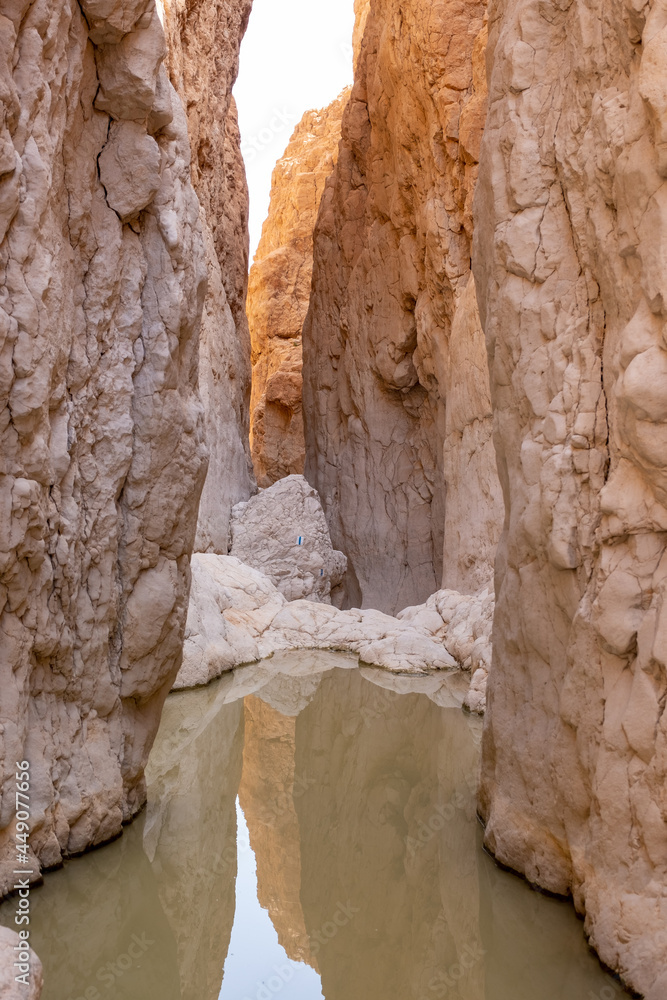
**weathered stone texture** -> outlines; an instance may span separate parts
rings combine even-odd
[[[190,180],[190,146],[184,109],[164,69],[165,36],[153,1],[11,0],[0,12],[0,644],[2,798],[0,802],[0,895],[6,891],[13,863],[14,761],[30,761],[32,845],[35,871],[115,836],[145,801],[144,767],[165,699],[181,662],[198,502],[206,471],[203,410],[197,387],[200,322],[206,291],[207,267],[199,204]]]
[[[324,111],[307,111],[291,138],[284,155],[278,162],[273,174],[270,207],[249,279],[248,314],[252,344],[251,449],[259,487],[266,487],[289,474],[303,474],[305,453],[302,401],[302,363],[301,332],[309,304],[313,259],[313,232],[324,187],[337,159],[342,115],[350,94],[348,88]]]
[[[248,194],[235,103],[231,94],[238,70],[238,54],[253,0],[205,0],[194,5],[183,0],[172,0],[161,7],[168,43],[167,64],[170,78],[186,109],[191,148],[191,180],[201,204],[201,220],[205,238],[209,280],[200,339],[199,385],[206,416],[206,439],[210,454],[209,467],[200,505],[196,550],[228,553],[230,508],[256,491],[248,443],[251,375],[249,331],[245,308],[248,278]]]
[[[536,0],[493,0],[490,11],[490,106],[475,207],[475,277],[491,360],[496,442],[508,515],[497,564],[497,609],[484,756],[482,799],[487,843],[500,860],[551,891],[573,894],[593,944],[604,961],[650,1000],[667,996],[667,304],[664,248],[667,235],[664,128],[667,87],[667,16],[662,2],[546,3]]]
[[[306,414],[306,475],[321,494],[335,546],[348,554],[347,602],[390,612],[423,601],[442,585],[473,592],[491,579],[493,553],[503,519],[491,445],[491,415],[482,336],[471,281],[472,200],[486,105],[484,62],[485,4],[482,0],[377,1],[357,5],[357,48],[355,84],[344,116],[339,160],[322,200],[315,236],[313,290],[304,332],[304,407]],[[443,562],[444,543],[455,550]]]
[[[413,673],[425,675],[443,670],[443,679],[460,696],[451,702],[483,714],[486,680],[491,655],[490,636],[493,614],[493,597],[487,592],[470,598],[451,591],[439,591],[423,605],[406,609],[395,618],[372,609],[342,611],[327,604],[304,599],[289,602],[266,575],[232,557],[196,553],[192,561],[193,582],[186,632],[183,664],[174,687],[183,688],[207,684],[210,680],[241,665],[272,657],[276,652],[307,649],[332,650],[356,653],[363,662],[401,674]],[[475,682],[468,697],[471,673]]]
[[[230,555],[265,574],[289,601],[303,599],[331,605],[333,594],[346,573],[347,561],[343,553],[333,550],[326,521],[318,494],[302,476],[293,475],[281,480],[248,501],[236,505],[232,511]]]

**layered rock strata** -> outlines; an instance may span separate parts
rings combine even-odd
[[[264,659],[279,651],[302,649],[334,650],[356,654],[364,663],[401,673],[429,674],[434,671],[452,671],[452,688],[460,694],[459,705],[467,698],[471,674],[489,670],[492,609],[488,599],[467,601],[453,591],[436,592],[424,605],[407,609],[397,618],[372,610],[342,611],[329,605],[305,600],[288,601],[265,575],[234,558],[197,553],[192,560],[193,583],[182,667],[174,687],[185,688],[204,684],[239,665]],[[469,708],[483,712],[483,697],[469,700]]]
[[[342,115],[350,93],[348,88],[325,110],[307,112],[297,126],[283,155],[274,169],[269,211],[249,278],[248,310],[252,347],[251,448],[258,485],[265,487],[288,475],[303,473],[305,454],[302,402],[302,362],[301,333],[309,302],[313,261],[313,232],[324,187],[337,159]]]
[[[303,334],[307,475],[322,497],[334,544],[348,555],[347,602],[390,612],[423,601],[442,585],[472,593],[488,585],[503,515],[491,438],[492,423],[485,349],[470,271],[473,194],[486,107],[485,59],[485,2],[376,0],[357,6],[355,86],[343,117],[340,156],[322,200],[315,234],[312,296]]]
[[[230,555],[267,575],[282,594],[290,601],[301,599],[330,604],[332,592],[339,586],[346,572],[347,561],[344,554],[333,549],[319,496],[302,476],[292,475],[263,490],[250,500],[236,505],[232,511]]]
[[[145,801],[144,768],[164,700],[180,666],[198,502],[206,471],[204,412],[197,389],[200,321],[206,294],[207,267],[199,204],[191,183],[191,149],[185,112],[164,68],[168,44],[153,0],[122,2],[14,0],[0,12],[0,98],[3,108],[0,148],[0,649],[2,792],[0,803],[0,895],[7,890],[13,863],[14,761],[30,761],[33,868],[36,872],[116,835]]]
[[[199,384],[205,411],[206,439],[209,451],[209,468],[201,499],[195,549],[226,554],[228,550],[231,506],[247,498],[256,490],[248,445],[251,376],[249,331],[245,308],[248,279],[248,194],[235,104],[231,91],[237,75],[240,44],[246,29],[253,0],[206,0],[194,5],[183,0],[158,0],[168,41],[167,71],[186,111],[191,150],[191,180],[200,202],[208,272],[208,286],[200,336]]]
[[[600,958],[650,1000],[667,996],[667,301],[664,245],[667,234],[665,132],[667,100],[667,23],[664,4],[612,1],[594,12],[583,0],[550,4],[535,0],[493,0],[490,21],[490,106],[476,204],[475,266],[481,314],[489,346],[499,465],[508,515],[497,564],[498,602],[484,756],[481,806],[487,825],[486,842],[498,859],[550,891],[572,894]]]

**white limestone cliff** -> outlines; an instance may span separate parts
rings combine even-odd
[[[36,872],[117,835],[145,801],[144,769],[165,698],[180,667],[199,499],[207,469],[206,414],[198,392],[199,340],[213,253],[207,251],[200,204],[192,185],[192,139],[183,105],[167,71],[169,42],[154,0],[6,0],[0,10],[0,554],[0,793],[0,896],[9,889],[13,867],[14,761],[31,761],[31,857]],[[242,24],[244,3],[222,0],[210,6]],[[232,77],[218,81],[228,103]]]
[[[595,8],[584,1],[544,3],[539,0],[492,0],[489,24],[490,109],[483,141],[475,208],[474,270],[490,358],[496,446],[508,517],[497,560],[497,606],[484,751],[481,809],[487,824],[485,841],[497,858],[546,890],[572,894],[592,944],[604,962],[649,1000],[663,1000],[667,993],[667,325],[664,246],[667,233],[664,128],[667,87],[667,23],[664,3],[615,0]]]

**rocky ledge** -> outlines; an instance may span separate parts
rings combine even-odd
[[[232,556],[197,554],[192,559],[192,588],[183,663],[174,687],[185,688],[204,684],[238,666],[265,659],[279,651],[311,649],[344,651],[357,654],[362,662],[394,672],[414,674],[462,670],[472,673],[472,683],[464,701],[467,708],[480,714],[484,712],[486,679],[491,656],[490,637],[494,598],[486,591],[474,598],[445,590],[432,595],[424,605],[408,608],[393,617],[374,610],[342,610],[306,598],[289,602],[267,576]]]

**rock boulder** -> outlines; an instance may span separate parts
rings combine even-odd
[[[347,561],[344,554],[333,549],[319,496],[301,475],[293,475],[281,480],[249,500],[234,507],[232,513],[230,554],[266,575],[289,601],[303,599],[331,604],[331,593],[341,582],[345,574]]]

